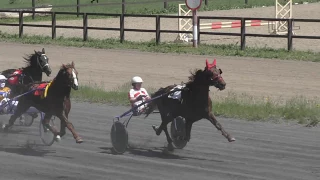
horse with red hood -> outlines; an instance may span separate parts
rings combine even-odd
[[[185,119],[185,134],[183,138],[185,141],[189,141],[191,137],[191,131],[193,123],[201,119],[206,119],[210,121],[217,129],[221,131],[222,135],[230,142],[236,141],[230,134],[226,132],[222,126],[217,120],[212,111],[212,101],[209,95],[209,89],[212,85],[220,90],[224,90],[226,85],[224,80],[221,75],[223,71],[219,68],[217,68],[216,59],[214,59],[213,63],[209,63],[206,59],[206,66],[203,71],[202,69],[197,70],[189,76],[189,81],[183,85],[171,85],[160,89],[151,95],[152,98],[158,96],[162,94],[167,94],[177,88],[181,88],[181,91],[175,91],[174,93],[175,95],[164,96],[149,103],[147,107],[146,117],[151,113],[157,108],[160,113],[162,122],[160,126],[152,126],[158,136],[159,136],[163,130],[165,132],[168,144],[168,150],[173,151],[172,139],[169,134],[167,128],[167,124],[171,122],[176,118],[181,117]]]

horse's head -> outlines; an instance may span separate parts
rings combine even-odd
[[[66,86],[71,87],[75,90],[78,90],[79,85],[78,82],[78,73],[76,69],[75,70],[75,65],[73,61],[71,64],[66,64],[68,65],[63,64],[61,67],[59,72],[56,78],[61,80]]]
[[[34,49],[35,53],[28,59],[26,60],[29,62],[29,66],[36,68],[40,68],[42,73],[43,72],[46,73],[47,76],[51,76],[50,75],[52,71],[49,64],[49,59],[45,53],[45,49],[43,47],[42,51],[35,51]]]
[[[206,62],[206,66],[204,72],[206,75],[206,79],[208,80],[208,84],[214,86],[220,90],[224,90],[226,85],[226,84],[221,75],[222,74],[222,70],[219,68],[217,68],[216,61],[216,59],[215,58],[212,64],[210,64],[207,59]]]

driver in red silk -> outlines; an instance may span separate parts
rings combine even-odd
[[[132,107],[137,106],[146,101],[151,99],[146,89],[141,87],[143,86],[142,85],[143,81],[141,77],[137,76],[135,76],[134,78],[133,76],[131,83],[132,81],[132,87],[129,92],[128,94],[129,100],[130,102]],[[148,104],[146,104],[139,107],[138,107],[136,111],[134,111],[134,114],[139,114],[144,111],[147,105]]]

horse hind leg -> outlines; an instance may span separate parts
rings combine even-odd
[[[67,125],[65,121],[61,121],[60,130],[60,135],[61,137],[65,135],[66,133],[65,128],[66,130]]]
[[[171,138],[170,134],[168,132],[167,126],[168,122],[167,122],[163,129],[163,130],[165,133],[167,140],[168,144],[167,149],[168,147],[168,151],[173,151],[174,149],[172,142],[173,144],[173,140]]]
[[[44,128],[49,129],[54,135],[56,141],[60,141],[61,139],[61,135],[60,137],[59,133],[56,128],[50,125],[50,121],[52,117],[52,114],[50,114],[46,113],[43,120],[42,119],[42,124]]]
[[[186,134],[184,138],[184,140],[188,141],[189,142],[191,138],[191,132],[192,126],[194,122],[188,119],[184,119],[186,120],[185,129],[186,127]]]
[[[9,120],[8,124],[3,125],[2,128],[6,131],[11,127],[15,124],[14,123],[16,120],[18,118],[24,113],[31,107],[31,105],[23,103],[18,103],[18,105],[13,115],[12,114]]]

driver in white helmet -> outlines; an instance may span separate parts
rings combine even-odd
[[[142,78],[138,76],[134,76],[132,79],[132,87],[129,92],[128,94],[130,103],[132,107],[137,106],[146,101],[151,99],[146,89],[141,87],[143,82]],[[140,114],[145,108],[148,105],[146,104],[141,106],[140,106],[135,113],[136,113]]]
[[[10,94],[11,90],[9,87],[4,87],[6,86],[6,82],[7,78],[3,75],[0,75],[0,113],[8,113],[8,109],[9,109],[11,105],[3,105],[5,104],[10,100],[7,98]]]

